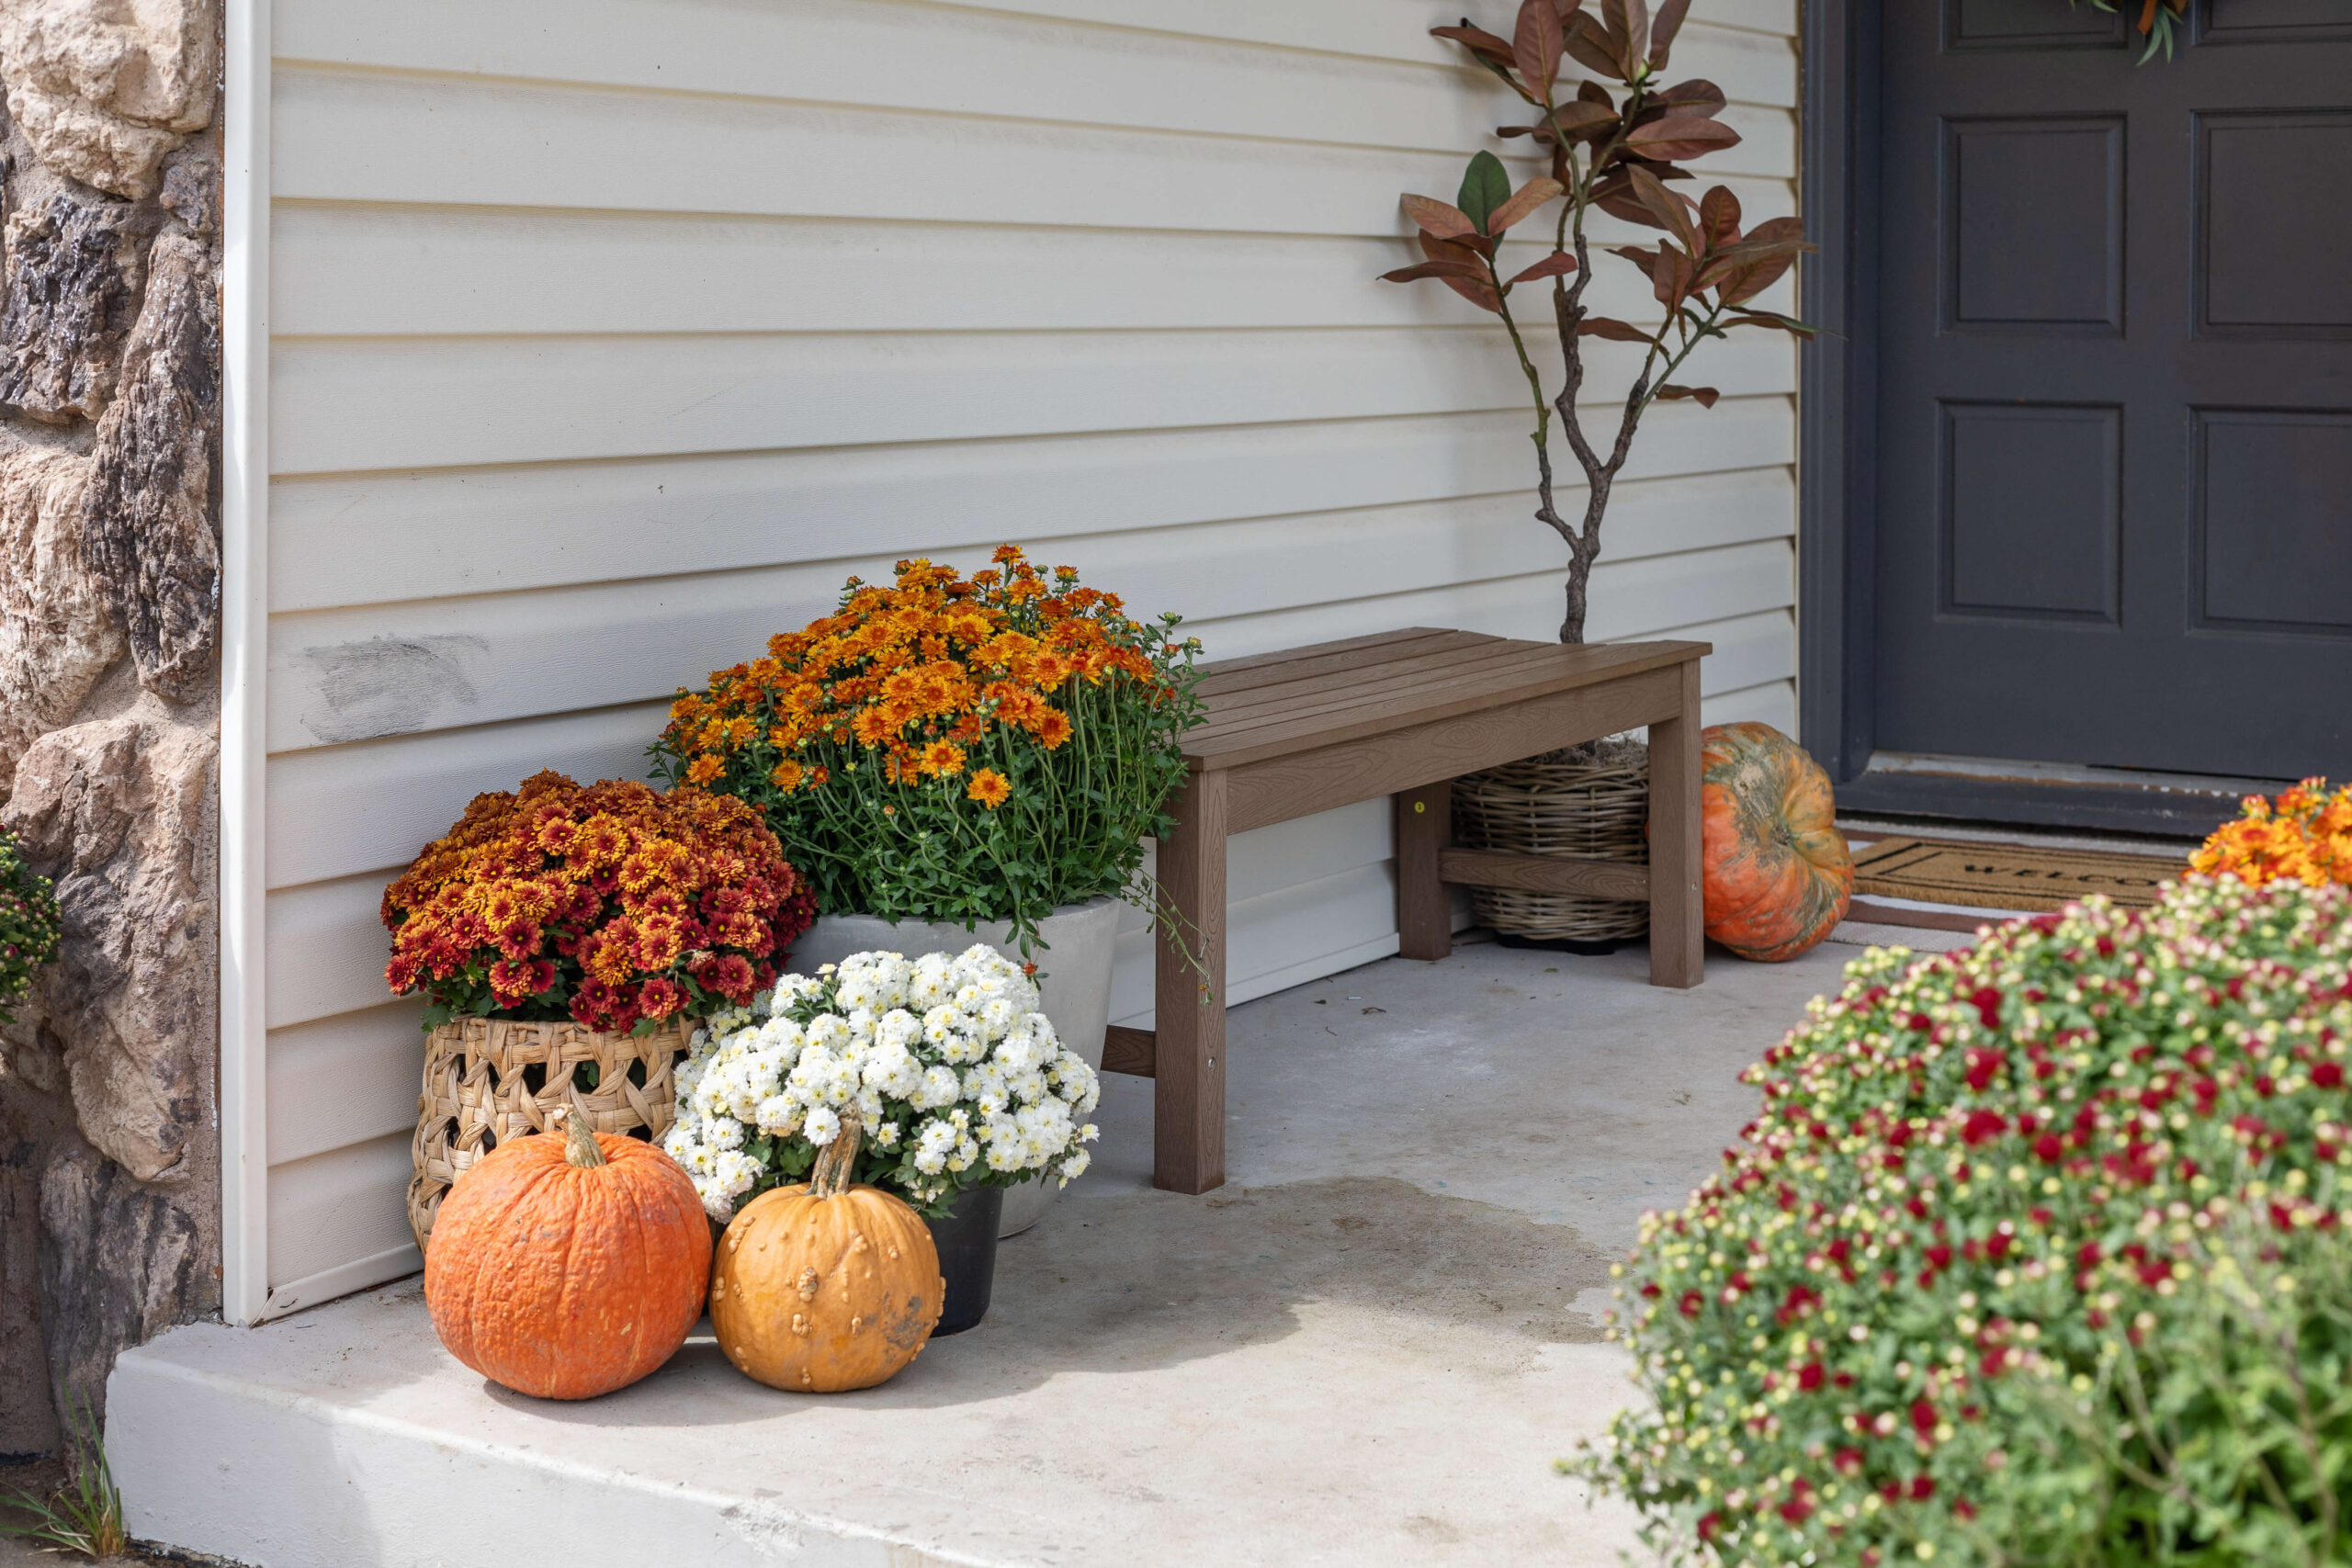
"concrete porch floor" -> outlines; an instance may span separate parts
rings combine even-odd
[[[1623,1354],[1599,1337],[1608,1262],[1630,1243],[1641,1210],[1679,1202],[1753,1111],[1736,1077],[1860,951],[1833,942],[1788,965],[1751,965],[1711,952],[1706,985],[1690,993],[1650,989],[1641,949],[1596,959],[1472,944],[1438,966],[1390,959],[1233,1011],[1227,1188],[1196,1200],[1150,1189],[1150,1084],[1107,1077],[1097,1164],[1034,1231],[1003,1246],[990,1316],[977,1331],[936,1342],[893,1383],[830,1399],[776,1393],[739,1377],[704,1334],[651,1380],[584,1405],[543,1404],[484,1383],[439,1350],[414,1280],[250,1330],[185,1327],[123,1357],[110,1385],[109,1445],[137,1536],[266,1568],[650,1564],[1008,1564],[1615,1563],[1630,1520],[1549,1468],[1628,1397]]]

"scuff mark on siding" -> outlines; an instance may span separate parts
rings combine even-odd
[[[467,668],[471,658],[488,653],[487,640],[472,634],[405,638],[380,637],[303,650],[300,659],[312,674],[314,694],[300,721],[317,740],[337,743],[419,731],[439,722],[460,718],[480,698]]]

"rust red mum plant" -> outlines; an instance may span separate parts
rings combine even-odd
[[[1970,950],[1916,963],[1902,950],[1873,952],[1748,1076],[1764,1105],[1724,1166],[1679,1213],[1647,1215],[1625,1278],[1636,1380],[1650,1397],[1577,1465],[1644,1510],[1657,1545],[1694,1562],[1770,1565],[2325,1563],[2346,1561],[2352,1528],[2335,1494],[2352,1460],[2352,1098],[2346,1056],[2352,1028],[2352,888],[2186,880],[2146,912],[2088,903],[1997,929]]]
[[[428,846],[385,894],[380,914],[394,941],[386,977],[394,994],[426,993],[428,1031],[456,1016],[494,1015],[525,1021],[571,1019],[590,1029],[625,1033],[676,1015],[701,1017],[771,984],[788,947],[814,919],[814,899],[754,809],[733,798],[686,787],[662,795],[638,782],[609,781],[584,787],[555,772],[541,772],[511,792],[478,795],[450,833]]]

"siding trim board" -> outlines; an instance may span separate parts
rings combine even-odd
[[[263,987],[266,966],[266,672],[269,604],[268,509],[271,9],[268,0],[234,0],[226,7],[223,108],[222,572],[220,811],[220,1102],[223,1315],[230,1323],[251,1324],[268,1314],[267,1044]]]
[[[1420,0],[1197,0],[1177,24],[1139,0],[514,0],[488,10],[457,1],[277,0],[276,83],[267,74],[268,7],[231,6],[260,78],[243,88],[255,175],[230,210],[255,245],[232,305],[230,557],[244,592],[231,721],[251,799],[228,911],[254,957],[224,1014],[243,1076],[231,1140],[232,1319],[253,1322],[413,1270],[400,1190],[417,1060],[416,1009],[381,993],[380,884],[479,793],[548,765],[584,777],[637,775],[670,692],[831,605],[842,578],[918,554],[970,564],[1008,537],[1154,612],[1182,608],[1218,658],[1423,623],[1544,637],[1557,625],[1563,559],[1534,521],[1521,390],[1493,326],[1451,297],[1375,281],[1407,250],[1396,192],[1453,188],[1466,152],[1511,106],[1437,39]],[[1613,504],[1594,595],[1594,636],[1706,637],[1705,717],[1795,722],[1797,355],[1760,337],[1719,347],[1707,370],[1724,404],[1656,410]],[[1238,1000],[1396,953],[1390,812],[1374,802],[1256,834],[1232,879]],[[1793,0],[1700,0],[1678,57],[1727,89],[1747,141],[1719,172],[1755,220],[1792,209],[1797,136]],[[1138,916],[1121,932],[1114,1014],[1149,1022],[1151,942]],[[1595,304],[1638,320],[1647,291],[1611,262]],[[901,56],[841,51],[882,31],[907,39]]]

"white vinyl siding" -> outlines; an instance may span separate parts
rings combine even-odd
[[[919,553],[970,565],[1008,537],[1154,612],[1183,610],[1214,657],[1419,624],[1544,637],[1557,626],[1562,547],[1533,521],[1524,389],[1494,325],[1442,288],[1374,281],[1410,258],[1396,194],[1445,194],[1510,102],[1425,31],[1456,12],[1416,0],[278,0],[274,12],[267,775],[268,1279],[280,1311],[413,1269],[402,1203],[420,1053],[416,1004],[384,1001],[381,886],[477,793],[551,766],[584,778],[639,775],[669,694],[830,607],[842,579]],[[1760,335],[1719,345],[1686,377],[1724,389],[1719,407],[1657,407],[1611,507],[1589,634],[1711,638],[1706,715],[1793,724],[1794,353]],[[1240,1000],[1395,951],[1386,807],[1376,802],[1250,835],[1234,862],[1231,997]],[[1701,0],[1674,66],[1722,84],[1746,143],[1709,163],[1756,220],[1794,209],[1794,0]],[[1656,310],[1634,269],[1607,260],[1593,302],[1635,319]],[[1148,936],[1124,935],[1118,1011],[1148,1016]],[[1628,350],[1603,344],[1590,385],[1601,393],[1630,379]]]

